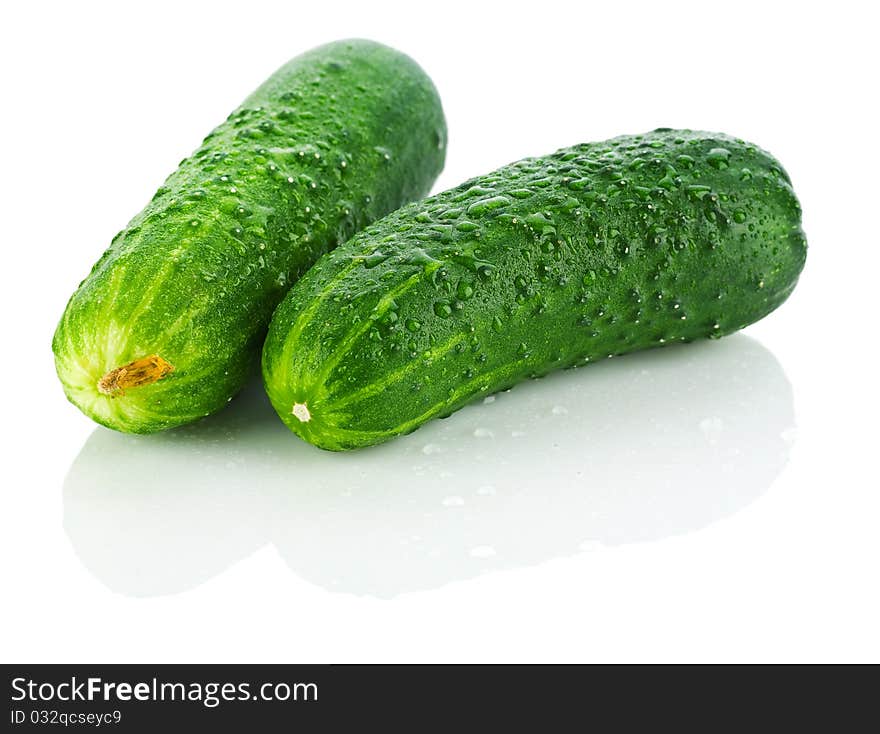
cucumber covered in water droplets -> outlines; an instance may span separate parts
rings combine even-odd
[[[366,228],[342,247],[322,258],[286,297],[274,315],[263,353],[263,378],[272,403],[285,423],[305,440],[325,449],[342,450],[380,443],[454,411],[474,399],[554,370],[661,345],[729,334],[769,314],[791,294],[805,261],[806,243],[800,224],[800,208],[786,173],[774,158],[749,142],[718,134],[661,128],[653,132],[567,148],[543,158],[526,159],[399,210]]]
[[[428,192],[444,163],[446,130],[439,98],[429,78],[410,58],[380,44],[352,39],[316,48],[284,65],[207,137],[201,147],[168,178],[145,209],[121,231],[70,300],[52,341],[57,371],[69,399],[97,422],[127,432],[150,432],[193,421],[222,407],[237,392],[255,365],[272,311],[290,286],[317,258],[371,221]]]

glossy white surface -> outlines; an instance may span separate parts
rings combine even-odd
[[[4,602],[0,609],[2,661],[873,660],[880,659],[877,433],[876,290],[880,245],[875,222],[878,156],[874,73],[879,65],[867,9],[841,2],[831,11],[781,11],[748,2],[726,13],[706,5],[574,10],[572,4],[449,8],[421,18],[379,7],[266,10],[260,2],[208,10],[161,4],[149,15],[114,6],[92,13],[61,4],[50,14],[25,9],[4,26],[3,67],[13,71],[0,123],[7,150],[0,183],[4,205],[4,445],[0,541]],[[610,360],[522,385],[383,447],[345,455],[320,452],[294,438],[273,415],[256,382],[217,417],[159,437],[130,437],[96,427],[67,404],[54,376],[49,340],[66,299],[115,232],[144,204],[163,177],[247,92],[289,56],[325,40],[353,35],[374,37],[412,53],[435,78],[450,120],[449,158],[438,190],[526,154],[542,154],[562,145],[665,125],[720,129],[749,138],[773,151],[787,167],[802,202],[811,251],[802,281],[787,305],[740,336]]]
[[[659,540],[702,528],[741,510],[762,495],[784,467],[795,435],[791,389],[771,353],[747,337],[737,336],[723,342],[662,351],[568,373],[527,384],[374,450],[335,455],[292,440],[257,384],[224,413],[168,436],[129,437],[101,429],[93,432],[67,474],[64,487],[64,525],[76,553],[96,578],[111,589],[133,597],[148,597],[193,589],[265,545],[273,546],[295,574],[327,590],[387,598],[606,547]]]

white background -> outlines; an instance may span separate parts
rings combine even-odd
[[[249,2],[241,3],[20,3],[2,10],[2,125],[3,360],[0,654],[4,661],[385,661],[880,660],[877,337],[878,209],[877,23],[866,3],[709,3],[409,3]],[[753,140],[784,163],[802,202],[810,252],[799,287],[780,311],[730,339],[614,360],[522,387],[377,450],[342,456],[315,451],[284,430],[255,387],[223,414],[192,428],[158,437],[130,438],[97,427],[66,402],[54,374],[50,337],[70,293],[115,234],[204,135],[282,62],[319,43],[354,35],[381,40],[414,56],[435,80],[450,124],[448,159],[438,190],[526,155],[545,154],[561,146],[666,126],[722,131]]]

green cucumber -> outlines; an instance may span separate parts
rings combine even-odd
[[[523,379],[641,349],[729,334],[767,315],[790,295],[805,261],[806,241],[800,226],[800,208],[786,173],[773,157],[750,143],[724,135],[660,128],[654,132],[563,149],[547,157],[523,160],[392,213],[318,261],[276,309],[263,350],[263,379],[273,405],[286,424],[304,439],[324,449],[343,450],[375,444],[412,431],[432,418],[446,416],[475,398],[510,387]]]
[[[116,237],[70,300],[53,339],[57,372],[69,399],[95,421],[120,431],[146,433],[193,421],[222,407],[238,391],[256,364],[272,311],[292,284],[318,257],[372,221],[429,191],[445,160],[446,127],[439,99],[430,79],[408,56],[370,41],[352,40],[327,44],[296,58],[281,68],[205,139],[203,145],[167,179],[149,204]]]

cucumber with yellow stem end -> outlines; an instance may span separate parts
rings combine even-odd
[[[372,221],[403,204],[426,194],[444,165],[446,129],[439,98],[429,78],[409,57],[372,41],[352,40],[327,44],[295,58],[270,77],[171,174],[149,204],[117,236],[68,303],[53,340],[57,372],[68,398],[93,420],[120,431],[146,433],[186,423],[220,409],[237,392],[257,362],[269,318],[288,288],[318,257]]]

